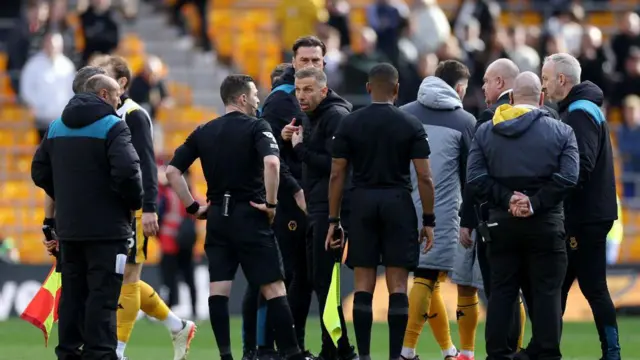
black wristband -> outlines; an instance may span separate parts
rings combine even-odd
[[[45,218],[43,222],[43,223],[44,226],[48,226],[54,229],[56,228],[56,225],[55,218]]]
[[[340,223],[341,220],[340,217],[329,217],[328,219],[328,223],[331,224],[336,224]]]
[[[198,212],[200,205],[197,201],[194,201],[190,206],[186,207],[186,211],[187,213],[192,215]]]
[[[422,217],[423,226],[426,227],[434,227],[436,226],[435,219],[436,221],[435,216],[434,214],[423,214]]]
[[[267,209],[275,209],[277,206],[277,204],[272,204],[268,202],[265,202],[265,205]]]

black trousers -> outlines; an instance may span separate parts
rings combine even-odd
[[[116,351],[117,342],[116,329],[116,314],[122,283],[127,251],[126,240],[112,241],[69,241],[61,243],[61,263],[62,287],[59,308],[59,321],[58,325],[59,343],[55,350],[58,360],[117,360]]]
[[[576,278],[581,291],[587,300],[592,310],[602,349],[603,359],[612,360],[620,359],[620,348],[618,340],[618,329],[615,308],[608,289],[606,277],[606,237],[612,226],[613,221],[599,223],[583,224],[574,231],[570,231],[566,244],[568,256],[568,267],[562,290],[562,304],[563,314],[566,307],[568,293]]]
[[[484,290],[487,300],[490,299],[491,293],[491,267],[488,260],[487,243],[483,242],[481,237],[478,233],[476,240],[477,244],[476,248],[478,253],[478,261],[482,276]],[[512,321],[506,329],[507,341],[510,348],[517,349],[518,341],[520,334],[521,327],[520,320],[520,310],[519,301],[517,298],[512,306],[514,314],[513,313]]]
[[[531,318],[533,334],[531,349],[532,358],[543,360],[561,360],[560,343],[562,324],[561,291],[567,267],[567,258],[562,220],[560,216],[540,216],[528,219],[509,218],[498,221],[498,226],[491,228],[490,232],[492,240],[487,247],[488,260],[491,264],[491,279],[485,338],[486,338],[487,360],[509,360],[517,350],[509,342],[509,335],[504,330],[511,326],[514,316],[513,305],[517,300],[524,275],[528,279],[532,297],[533,309],[544,309],[544,311],[534,311]]]
[[[336,252],[325,250],[325,243],[329,225],[328,220],[328,212],[319,211],[309,214],[309,220],[308,241],[310,245],[310,252],[309,256],[311,280],[315,292],[317,297],[319,313],[321,317],[324,310],[330,286],[332,277],[333,268],[336,261]],[[335,356],[336,350],[331,338],[322,321],[320,322],[322,333],[322,356]],[[343,313],[339,312],[343,333],[338,342],[337,354],[344,354],[351,351]],[[344,212],[341,214],[342,224],[347,235],[349,227],[348,220],[348,215]]]
[[[164,284],[168,288],[167,305],[171,307],[179,303],[179,275],[189,288],[191,304],[192,315],[196,316],[196,301],[197,297],[194,276],[193,248],[186,249],[180,249],[177,254],[169,254],[163,253],[160,263],[161,272]]]

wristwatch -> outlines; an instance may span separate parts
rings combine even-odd
[[[340,217],[329,217],[328,219],[328,223],[331,224],[336,224],[340,223],[341,220]]]
[[[275,209],[277,206],[277,204],[272,204],[268,202],[265,202],[266,208],[269,209]]]
[[[434,227],[436,226],[435,219],[435,215],[433,214],[423,214],[422,217],[423,226],[426,227]]]

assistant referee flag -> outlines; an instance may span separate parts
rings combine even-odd
[[[54,323],[58,321],[58,306],[60,297],[61,285],[61,274],[56,267],[55,262],[47,277],[39,290],[26,308],[20,316],[24,320],[32,324],[38,328],[43,332],[45,340],[45,348],[48,344],[48,339]]]

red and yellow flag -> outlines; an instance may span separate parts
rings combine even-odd
[[[58,321],[58,309],[61,287],[61,273],[56,270],[56,264],[54,264],[45,280],[37,293],[23,312],[20,317],[24,320],[32,324],[38,328],[43,332],[45,339],[45,346],[47,346],[49,337],[54,323]]]

